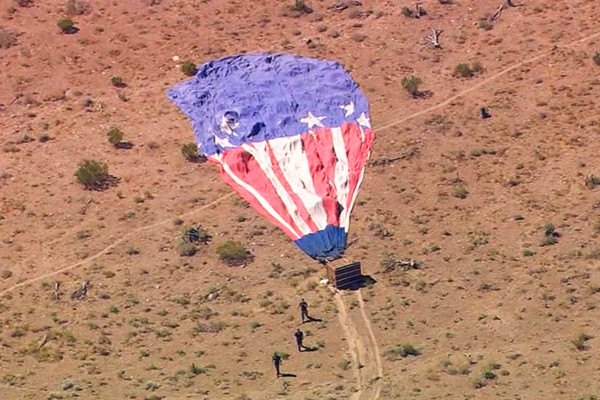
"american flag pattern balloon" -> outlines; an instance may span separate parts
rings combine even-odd
[[[176,85],[168,91],[168,96],[191,120],[200,153],[219,166],[222,179],[261,214],[277,226],[307,254],[319,260],[331,260],[340,256],[345,250],[351,210],[355,202],[374,139],[366,97],[340,63],[288,54],[243,54],[211,61],[199,67],[194,77]]]

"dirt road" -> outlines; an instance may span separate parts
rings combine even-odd
[[[360,288],[356,293],[351,295],[351,298],[355,296],[358,301],[360,312],[360,317],[357,322],[355,317],[351,316],[347,305],[341,292],[336,290],[333,294],[338,305],[338,314],[339,320],[348,344],[348,350],[350,354],[354,373],[356,381],[356,391],[351,398],[353,400],[376,400],[380,397],[381,390],[383,370],[379,349],[369,320],[365,310],[365,305]]]

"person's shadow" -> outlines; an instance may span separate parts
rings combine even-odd
[[[302,345],[302,352],[313,352],[318,350],[319,348],[315,346],[316,347],[309,347]]]
[[[278,376],[283,377],[297,377],[297,375],[296,374],[288,373],[282,373]]]
[[[318,322],[322,322],[322,319],[309,316],[307,316],[307,320],[303,321],[303,323]]]

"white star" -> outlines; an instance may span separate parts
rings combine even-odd
[[[371,128],[371,124],[369,118],[367,118],[364,112],[363,112],[357,120],[357,121],[359,124],[359,125],[367,127],[367,128]]]
[[[353,114],[355,110],[355,106],[353,102],[351,101],[349,104],[340,106],[339,107],[346,112],[345,115],[345,117],[347,117]]]
[[[215,135],[215,143],[221,147],[223,148],[227,148],[236,147],[226,138],[222,139],[219,137]]]
[[[310,112],[309,111],[307,117],[301,119],[300,122],[307,124],[309,129],[310,129],[314,126],[324,127],[324,125],[320,122],[327,117],[324,116],[320,117],[316,117]]]

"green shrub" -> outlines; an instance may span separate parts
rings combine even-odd
[[[79,165],[75,175],[78,182],[82,184],[88,189],[97,189],[103,187],[109,179],[108,168],[107,164],[96,160],[84,160]]]
[[[462,185],[457,185],[456,187],[455,185],[453,192],[453,196],[460,199],[464,199],[467,198],[468,192]]]
[[[600,185],[600,178],[592,174],[593,175],[588,176],[585,181],[585,185],[589,188],[592,189],[599,185]]]
[[[592,58],[596,65],[600,66],[600,52],[596,52]]]
[[[125,85],[123,80],[122,77],[118,76],[112,76],[111,78],[111,82],[113,86],[118,87],[124,87]]]
[[[408,7],[404,6],[402,9],[402,14],[406,17],[410,18],[414,17],[414,12]]]
[[[220,259],[227,264],[231,266],[238,266],[246,263],[252,260],[252,256],[251,254],[242,243],[235,241],[228,241],[220,245],[219,245],[216,251]]]
[[[384,355],[388,360],[393,361],[399,360],[401,358],[405,358],[411,356],[417,356],[422,353],[410,343],[407,343],[390,349],[385,352],[384,351]]]
[[[71,19],[67,18],[63,18],[58,21],[57,25],[61,30],[64,33],[68,34],[75,33],[77,30],[74,23]]]
[[[188,161],[193,162],[205,161],[206,159],[205,157],[200,155],[198,152],[198,148],[196,144],[191,142],[182,145],[181,150],[182,154]]]
[[[413,97],[418,97],[420,93],[418,89],[421,84],[423,83],[421,79],[417,77],[413,76],[409,76],[411,77],[404,77],[401,82],[403,88]]]
[[[491,30],[493,28],[493,24],[486,18],[481,18],[478,24],[479,28],[487,31]]]
[[[181,68],[182,73],[187,76],[193,76],[196,74],[197,70],[196,64],[189,60],[182,63]]]
[[[461,63],[456,66],[454,72],[454,76],[461,77],[471,77],[475,74],[471,68],[468,64]]]
[[[118,147],[122,140],[124,136],[122,132],[119,128],[113,127],[107,132],[108,142],[115,147]]]
[[[185,257],[190,257],[196,254],[197,250],[198,250],[195,245],[185,240],[181,240],[178,244],[177,247],[177,251],[180,256]]]
[[[290,356],[290,354],[284,351],[276,351],[275,354],[276,354],[283,360],[287,360]]]
[[[306,5],[305,1],[301,0],[295,0],[293,5],[291,7],[292,11],[300,12],[301,13],[308,14],[312,13],[313,10],[307,5]]]

